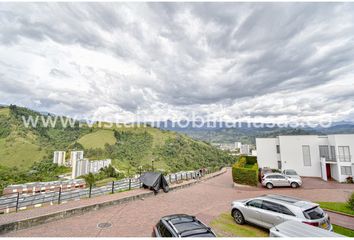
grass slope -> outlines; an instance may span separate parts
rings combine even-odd
[[[114,132],[111,130],[97,130],[96,132],[90,133],[83,136],[78,140],[78,144],[79,142],[83,147],[87,149],[92,148],[104,148],[105,143],[109,144],[113,144],[117,141],[116,140],[114,136]]]
[[[15,138],[10,141],[5,140],[7,139],[0,139],[0,165],[11,167],[16,167],[20,169],[24,169],[28,168],[33,165],[33,163],[37,161],[42,160],[46,153],[41,149],[41,147],[37,145],[32,143],[26,139],[22,138]]]
[[[0,108],[0,115],[7,116],[9,116],[10,110],[9,112],[9,108]]]

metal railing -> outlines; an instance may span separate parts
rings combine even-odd
[[[56,204],[61,204],[70,201],[79,200],[83,198],[93,197],[118,192],[141,188],[142,184],[139,178],[127,178],[111,182],[105,186],[92,188],[80,189],[76,189],[64,191],[60,187],[47,192],[28,194],[21,194],[19,193],[9,194],[0,197],[0,213],[8,213],[29,208],[30,207],[39,207],[45,204],[51,205]],[[167,175],[165,178],[169,183],[175,183],[182,180],[196,179],[200,177],[200,173],[198,169],[197,171],[181,172]],[[202,174],[202,175],[215,172],[206,169]]]

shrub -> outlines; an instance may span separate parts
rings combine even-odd
[[[350,176],[346,178],[346,183],[353,183],[353,177],[350,177]]]
[[[246,160],[247,164],[253,165],[257,163],[257,157],[255,156],[246,156]]]
[[[240,158],[238,162],[237,162],[233,165],[232,170],[233,181],[240,184],[245,184],[255,186],[257,186],[258,182],[258,165],[257,163],[253,164],[253,168],[244,168],[246,164],[250,164],[245,156],[244,156]],[[250,160],[253,161],[253,160],[254,159]]]
[[[350,209],[354,210],[354,191],[349,198],[347,202],[348,205]]]

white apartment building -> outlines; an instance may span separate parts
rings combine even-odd
[[[250,153],[250,145],[246,144],[242,144],[240,150],[240,154],[247,155],[251,154]]]
[[[235,142],[235,149],[241,149],[242,143],[240,142]]]
[[[74,166],[74,161],[76,161],[84,158],[84,151],[71,151],[70,158],[70,165],[73,166]]]
[[[85,175],[89,173],[98,173],[100,170],[101,169],[110,165],[111,163],[111,159],[97,160],[80,159],[78,160],[74,160],[72,168],[72,179],[74,179],[80,176]]]
[[[354,162],[350,153],[354,150],[354,134],[335,134],[321,136],[313,135],[279,136],[275,138],[256,138],[257,156],[259,167],[267,167],[279,169],[293,169],[297,171],[300,176],[320,177],[324,180],[333,179],[340,182],[344,182],[348,176],[353,176],[354,168]]]
[[[53,163],[55,163],[59,165],[59,166],[64,165],[65,165],[65,161],[66,153],[65,151],[54,151],[53,158]]]

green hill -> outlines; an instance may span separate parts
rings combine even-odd
[[[105,144],[113,144],[117,141],[116,140],[114,136],[114,132],[109,130],[96,130],[98,131],[88,134],[87,134],[80,138],[78,141],[83,147],[87,149],[92,148],[103,148]]]
[[[154,168],[169,172],[195,169],[201,167],[218,167],[232,163],[234,159],[223,152],[204,142],[194,140],[182,134],[166,130],[162,130],[148,126],[122,125],[111,127],[102,127],[97,124],[90,127],[84,124],[77,122],[70,127],[64,128],[63,123],[58,120],[54,127],[45,127],[42,119],[46,120],[51,115],[44,115],[28,109],[11,105],[10,107],[0,108],[0,182],[2,173],[7,173],[6,183],[19,182],[29,179],[25,177],[21,178],[15,177],[10,174],[26,176],[26,173],[48,168],[55,150],[62,150],[69,151],[75,149],[83,149],[85,158],[94,159],[111,158],[114,166],[122,172],[136,173],[141,165],[145,169],[150,169],[154,161]],[[28,119],[30,117],[40,119],[35,127],[27,127],[22,118]],[[50,171],[44,174],[46,179],[57,178]],[[70,171],[70,169],[55,169],[54,172]],[[36,181],[34,173],[31,180]],[[71,120],[66,118],[62,119]]]

